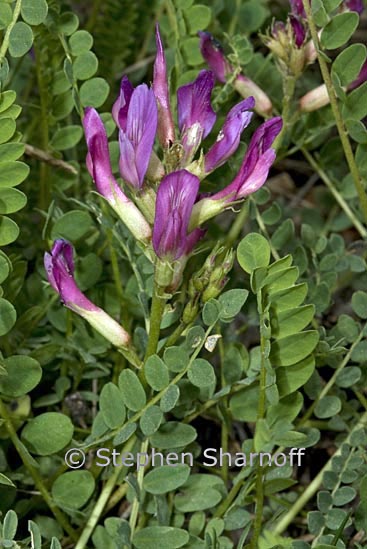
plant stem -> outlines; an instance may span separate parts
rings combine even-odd
[[[84,549],[87,545],[89,539],[98,522],[118,480],[122,471],[117,466],[116,469],[108,480],[103,488],[84,529],[74,549]],[[136,437],[132,437],[125,445],[122,452],[127,452],[131,451],[136,441]]]
[[[148,342],[145,356],[145,360],[150,356],[156,353],[158,345],[160,333],[160,327],[165,305],[165,300],[161,294],[158,285],[154,284],[152,300],[150,320],[150,326]]]
[[[242,206],[240,211],[237,215],[231,227],[227,237],[225,241],[225,245],[228,249],[232,247],[237,240],[241,232],[246,221],[249,213],[249,202],[247,199]]]
[[[305,491],[301,494],[293,506],[282,518],[274,528],[273,532],[278,535],[282,534],[293,521],[294,519],[307,503],[315,494],[320,487],[322,483],[324,473],[332,469],[332,459],[341,454],[341,449],[344,444],[349,442],[352,435],[356,430],[362,427],[365,427],[367,423],[367,412],[365,412],[346,438],[326,464],[318,474],[307,487]]]
[[[257,422],[265,417],[266,399],[266,362],[267,358],[266,353],[265,320],[264,308],[262,301],[262,293],[260,289],[257,295],[258,309],[260,320],[260,340],[261,356],[259,397],[257,415]],[[260,460],[257,465],[256,474],[256,506],[255,513],[253,534],[250,547],[253,549],[257,549],[259,537],[261,532],[262,519],[264,502],[264,489],[262,465],[261,466]]]
[[[312,39],[316,48],[318,60],[322,76],[327,89],[332,110],[346,159],[351,173],[358,196],[365,221],[367,222],[367,196],[363,186],[350,141],[344,125],[344,122],[341,114],[336,96],[327,64],[320,49],[320,44],[317,32],[316,26],[313,20],[311,8],[309,0],[302,0],[306,14]]]
[[[22,0],[17,0],[13,13],[12,21],[10,23],[7,27],[0,50],[0,67],[1,65],[7,52],[9,45],[10,34],[14,26],[15,25],[20,14],[21,8]]]
[[[347,203],[342,196],[337,190],[329,177],[310,153],[306,148],[300,148],[303,154],[310,164],[313,167],[332,194],[339,205],[347,216],[352,222],[354,226],[361,236],[362,238],[367,239],[367,231],[358,219]]]
[[[273,147],[277,152],[282,144],[285,134],[288,129],[291,109],[292,100],[293,100],[296,82],[296,78],[292,75],[285,76],[284,85],[284,91],[282,109],[282,113],[283,125],[281,131],[278,135],[274,142]]]
[[[42,149],[47,153],[49,145],[49,123],[48,119],[49,103],[49,95],[43,72],[44,68],[41,59],[41,49],[35,41],[34,45],[34,49],[36,56],[36,71],[40,103],[41,115],[39,131],[40,141]],[[50,189],[49,166],[46,162],[40,162],[40,189],[39,206],[41,210],[45,210],[48,208],[50,201]]]
[[[129,522],[131,530],[131,540],[134,534],[138,517],[140,503],[138,497],[135,497],[132,506]],[[143,465],[138,468],[137,478],[138,486],[142,492],[142,487],[143,483],[145,468]],[[140,453],[143,455],[147,453],[149,445],[149,439],[146,439],[141,445]]]
[[[76,533],[70,524],[67,517],[64,514],[55,504],[51,496],[45,486],[42,478],[34,465],[30,462],[30,458],[25,448],[21,442],[14,427],[6,406],[0,398],[0,415],[4,420],[4,424],[12,442],[24,464],[32,477],[37,488],[46,503],[54,515],[56,519],[72,539],[76,541],[77,537]]]
[[[327,395],[327,394],[333,386],[339,374],[349,362],[351,356],[355,348],[365,335],[365,326],[356,339],[353,343],[343,360],[334,372],[332,376],[322,390],[315,401],[314,401],[305,414],[301,419],[298,427],[302,425],[309,419],[313,412],[318,402]]]

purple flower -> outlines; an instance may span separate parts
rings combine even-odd
[[[348,86],[348,91],[351,91],[355,89],[367,81],[367,59],[362,66],[362,67],[357,78]]]
[[[152,152],[157,126],[157,109],[156,100],[153,91],[144,84],[137,87],[133,92],[131,96],[127,111],[126,128],[120,130],[119,134],[120,154],[120,163],[119,161],[120,174],[125,181],[137,189],[141,189],[143,185],[144,180]]]
[[[303,1],[301,0],[290,0],[291,12],[294,15],[301,18],[305,19],[307,18],[305,10],[303,5]]]
[[[181,135],[181,140],[185,153],[185,162],[189,161],[194,155],[201,142],[210,132],[216,120],[216,115],[211,106],[211,95],[214,84],[214,75],[211,71],[203,70],[199,74],[195,81],[180,87],[177,92],[178,106],[178,124]]]
[[[200,49],[203,57],[219,82],[225,83],[227,74],[231,72],[231,67],[224,55],[222,45],[208,32],[199,31],[198,34],[200,38]]]
[[[211,197],[211,200],[216,200],[226,198],[229,203],[243,198],[259,189],[265,182],[267,178],[269,170],[276,157],[275,149],[270,148],[276,137],[280,132],[282,127],[282,119],[278,116],[262,124],[255,132],[251,140],[240,169],[233,182],[222,190]]]
[[[293,15],[290,15],[289,20],[290,20],[290,24],[293,32],[294,42],[297,48],[301,48],[305,42],[307,33],[306,34],[306,29],[299,18]]]
[[[151,237],[151,229],[144,217],[135,205],[123,192],[117,183],[113,175],[111,165],[106,130],[100,117],[94,108],[87,107],[85,111],[83,122],[84,129],[88,150],[86,161],[87,168],[96,185],[97,191],[106,199],[117,214],[138,240],[145,241]]]
[[[158,137],[161,144],[164,148],[168,148],[175,140],[175,132],[170,105],[168,85],[167,74],[166,61],[159,30],[159,26],[157,23],[156,28],[156,40],[157,52],[154,65],[153,84],[153,90],[157,101],[158,109]]]
[[[199,31],[200,43],[200,49],[203,57],[219,82],[225,83],[227,75],[233,72],[233,68],[224,55],[223,50],[220,44],[210,33]],[[262,115],[271,113],[272,109],[272,104],[270,100],[263,90],[255,83],[250,79],[241,74],[234,79],[233,86],[236,91],[245,98],[252,96],[255,98],[255,110]]]
[[[112,115],[117,126],[124,131],[126,131],[127,119],[127,115],[132,94],[133,94],[134,88],[130,82],[127,76],[124,76],[121,81],[119,97],[115,102],[112,108]]]
[[[364,9],[363,0],[344,0],[343,4],[348,10],[357,12],[360,15],[362,13]]]
[[[330,98],[325,83],[315,88],[310,91],[301,98],[299,102],[300,110],[304,112],[311,112],[319,109],[329,104],[330,102]],[[349,92],[357,88],[367,81],[367,60],[363,65],[357,78],[350,84],[345,88]]]
[[[86,107],[83,122],[84,129],[88,150],[86,161],[87,168],[96,185],[97,191],[109,201],[119,199],[124,202],[128,200],[118,185],[113,175],[111,165],[106,131],[100,116],[94,108]]]
[[[129,345],[130,337],[128,333],[111,317],[104,311],[92,303],[80,290],[77,286],[74,277],[73,247],[70,243],[61,239],[56,240],[50,253],[45,253],[44,260],[44,264],[48,279],[50,284],[59,295],[64,305],[84,318],[98,331],[107,339],[116,346],[125,348]]]
[[[255,102],[254,97],[249,97],[238,104],[231,109],[227,116],[222,129],[220,131],[216,141],[205,156],[205,172],[208,173],[220,166],[237,150],[240,140],[241,133],[250,122],[253,114],[248,110],[254,108]]]
[[[159,258],[174,261],[189,254],[198,240],[203,236],[203,230],[197,229],[188,234],[188,227],[192,209],[196,199],[200,183],[199,178],[184,169],[171,173],[163,179],[157,191],[156,208],[152,239],[154,250]]]

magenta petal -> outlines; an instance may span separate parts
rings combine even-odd
[[[240,169],[232,183],[219,192],[212,196],[212,199],[216,200],[228,197],[228,201],[233,201],[244,197],[261,187],[265,182],[270,168],[275,159],[275,151],[270,147],[281,130],[282,126],[282,119],[278,116],[262,124],[255,132],[251,140]]]
[[[290,18],[290,23],[293,31],[294,41],[295,44],[297,48],[301,48],[305,41],[306,37],[306,30],[300,19],[295,16],[291,15],[290,14],[289,20]]]
[[[120,162],[120,172],[122,177],[133,186],[141,189],[144,179],[149,163],[153,147],[157,126],[157,118],[158,118],[156,101],[153,91],[143,84],[135,89],[131,98],[127,117],[126,132],[120,129],[120,149],[121,153]]]
[[[177,92],[178,106],[178,123],[182,138],[182,144],[186,153],[187,159],[193,156],[201,142],[210,132],[216,120],[216,115],[211,106],[211,95],[214,84],[214,74],[210,71],[203,70],[199,74],[195,81],[186,85],[180,87]]]
[[[95,109],[89,107],[86,108],[83,123],[88,150],[86,161],[87,168],[96,185],[97,191],[109,201],[114,203],[117,199],[125,203],[127,199],[121,190],[116,181],[113,175],[111,165],[106,130],[100,117]]]
[[[159,26],[157,23],[156,28],[156,40],[157,52],[154,65],[153,82],[153,89],[158,105],[158,137],[163,147],[168,148],[175,139],[175,133],[171,110],[169,96],[166,62],[166,61],[159,30]]]
[[[136,166],[135,157],[135,150],[133,145],[124,132],[120,130],[119,135],[119,146],[120,150],[119,167],[120,173],[123,179],[135,187],[140,189],[140,182],[139,177]]]
[[[126,131],[127,117],[128,110],[131,98],[134,88],[130,82],[127,76],[124,76],[121,81],[119,97],[115,102],[112,108],[112,115],[116,124],[119,128]]]
[[[349,9],[350,11],[354,11],[356,12],[360,15],[363,12],[364,8],[363,0],[344,0],[344,4],[348,10]]]
[[[306,12],[305,12],[302,0],[290,0],[291,11],[293,15],[306,19]]]
[[[247,127],[253,115],[249,110],[255,107],[255,101],[253,97],[249,97],[232,108],[228,114],[216,141],[205,156],[205,172],[209,173],[224,163],[237,149],[239,144],[242,131]]]
[[[158,257],[175,260],[189,253],[201,234],[197,233],[187,235],[188,227],[194,203],[195,203],[200,183],[198,178],[186,170],[180,170],[169,174],[162,181],[157,191],[156,208],[152,239],[154,249]]]
[[[50,254],[46,253],[44,259],[44,263],[49,282],[54,289],[58,292],[63,303],[68,307],[72,309],[76,307],[88,311],[98,311],[99,309],[80,291],[75,282],[74,277],[73,248],[70,243],[62,239],[57,239],[54,244]]]
[[[203,129],[203,139],[209,134],[216,120],[216,115],[211,106],[211,95],[214,84],[214,74],[210,71],[202,70],[194,82],[185,85],[180,87],[177,92],[178,104],[178,122],[180,131],[184,132],[198,122]]]
[[[364,63],[356,80],[353,81],[348,87],[348,91],[351,91],[355,89],[367,81],[367,59]]]
[[[200,38],[200,49],[203,57],[214,74],[217,80],[224,84],[226,80],[226,76],[231,69],[229,64],[224,55],[223,50],[221,45],[210,33],[201,31],[198,34]]]

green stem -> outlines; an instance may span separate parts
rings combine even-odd
[[[301,493],[292,508],[283,516],[274,529],[274,533],[279,535],[283,533],[293,521],[298,514],[315,494],[321,486],[323,480],[323,476],[326,471],[330,471],[332,468],[332,462],[333,458],[341,454],[341,450],[344,444],[349,442],[353,433],[362,427],[365,427],[367,423],[367,411],[357,423],[346,438],[326,464],[318,474],[307,487],[305,491]]]
[[[161,294],[159,288],[157,284],[155,284],[153,290],[153,291],[150,320],[150,326],[148,342],[145,356],[145,360],[150,356],[156,353],[158,345],[160,333],[160,327],[165,305],[165,300]]]
[[[155,280],[153,291],[151,308],[149,336],[144,360],[144,364],[149,357],[156,354],[160,335],[160,328],[165,305],[165,299],[161,296],[160,289]],[[139,499],[136,494],[133,502],[129,521],[131,532],[131,539],[133,538],[139,513],[140,503]],[[138,470],[137,477],[138,485],[142,491],[145,468],[141,466]],[[149,446],[149,439],[147,439],[142,442],[140,452],[142,454],[146,454]],[[142,382],[146,390],[149,388],[146,381],[143,368],[139,373]]]
[[[284,84],[284,91],[282,109],[282,113],[283,125],[281,131],[278,135],[274,142],[273,147],[277,152],[280,148],[284,138],[284,136],[287,131],[290,124],[290,115],[292,102],[294,95],[296,82],[296,78],[292,75],[288,75],[285,79]]]
[[[88,541],[96,526],[111,495],[122,471],[120,468],[116,467],[116,469],[108,480],[103,488],[84,529],[74,549],[84,549],[87,545]],[[133,437],[124,445],[123,452],[127,452],[131,451],[137,438]]]
[[[321,399],[325,397],[333,386],[339,374],[349,362],[351,356],[355,348],[363,338],[365,334],[365,327],[364,327],[351,347],[341,363],[336,369],[331,377],[320,393],[317,398],[312,404],[300,421],[298,427],[304,424],[311,416],[316,406]]]
[[[221,448],[224,454],[228,452],[229,433],[228,428],[229,420],[228,416],[229,402],[228,396],[224,396],[222,401],[222,405],[221,412],[223,419],[221,426]],[[221,371],[221,388],[225,387],[224,363],[225,357],[225,352],[224,345],[222,339],[220,339],[219,342],[220,367]],[[222,468],[222,477],[225,483],[227,484],[229,476],[228,460],[224,460]]]
[[[7,52],[9,46],[10,34],[13,28],[16,23],[21,11],[22,0],[17,0],[13,13],[12,21],[10,23],[7,27],[3,41],[0,50],[0,67],[2,64],[4,59]]]
[[[309,0],[302,0],[306,14],[312,39],[314,43],[317,52],[318,60],[322,76],[328,92],[330,103],[344,152],[355,186],[359,198],[362,211],[366,222],[367,222],[367,196],[361,181],[359,170],[355,160],[354,154],[352,148],[339,107],[338,103],[327,64],[320,49],[320,44],[317,31],[316,26],[313,20],[311,8]]]
[[[225,241],[225,245],[229,250],[237,240],[241,232],[248,217],[249,211],[249,202],[247,199],[242,206],[240,211],[237,215]]]
[[[131,532],[131,540],[134,534],[138,517],[140,504],[139,500],[136,496],[133,502],[129,521]],[[143,482],[144,478],[145,468],[143,465],[138,468],[137,479],[138,485],[141,492],[142,490]],[[141,445],[140,453],[144,455],[147,453],[149,445],[149,439],[146,439]]]
[[[36,71],[40,102],[41,115],[39,132],[40,138],[41,148],[47,153],[49,145],[49,126],[48,122],[49,100],[49,95],[43,72],[44,68],[40,58],[41,56],[41,48],[35,41],[34,48],[36,56]],[[49,166],[47,163],[42,162],[40,165],[40,193],[39,204],[41,210],[45,210],[48,208],[50,201],[50,189]]]
[[[165,342],[163,347],[160,351],[161,354],[162,350],[168,347],[173,346],[186,329],[191,326],[192,323],[188,324],[184,323],[186,322],[181,321],[170,336],[169,336]]]
[[[333,183],[329,177],[326,173],[317,162],[307,149],[301,148],[303,154],[310,164],[319,175],[322,180],[328,188],[332,194],[339,205],[347,216],[352,222],[359,234],[365,239],[367,238],[367,231],[358,219],[347,203],[335,187]]]
[[[265,318],[264,309],[262,301],[262,294],[261,289],[257,296],[258,308],[260,319],[260,340],[261,356],[259,397],[257,415],[257,421],[265,418],[266,399],[266,345],[267,340],[264,333],[265,329]],[[261,532],[262,519],[264,502],[264,493],[263,468],[259,460],[257,465],[256,474],[256,506],[255,513],[253,534],[250,547],[253,549],[257,549],[259,537]]]
[[[85,28],[88,32],[92,32],[99,16],[99,11],[102,4],[103,0],[94,0],[93,5],[93,7],[89,18],[86,24]]]
[[[45,486],[42,478],[34,465],[30,462],[30,458],[19,438],[13,425],[11,418],[5,405],[0,398],[0,415],[4,420],[4,424],[12,442],[24,464],[34,481],[36,487],[42,496],[44,500],[57,520],[71,538],[76,541],[77,537],[76,533],[70,524],[67,518],[64,514],[55,504],[51,496]]]
[[[276,261],[280,259],[280,257],[277,251],[274,247],[272,243],[266,227],[264,222],[259,211],[255,202],[254,200],[255,212],[256,220],[258,224],[261,231],[264,235],[268,241],[271,251],[272,255]]]

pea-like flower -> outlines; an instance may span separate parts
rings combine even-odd
[[[200,31],[198,34],[200,38],[200,49],[203,57],[219,82],[225,83],[227,78],[232,74],[234,69],[225,56],[221,44],[208,32]],[[238,74],[233,81],[233,88],[241,95],[246,98],[250,96],[254,97],[255,101],[255,109],[259,114],[268,115],[272,112],[272,104],[269,98],[263,90],[254,82],[242,74]]]
[[[132,93],[128,104],[126,116],[126,125],[120,129],[119,134],[120,157],[119,166],[121,177],[136,189],[141,189],[143,185],[153,148],[157,127],[158,116],[155,96],[153,90],[148,88],[147,84],[142,84],[135,89]]]
[[[205,173],[208,174],[218,167],[224,164],[235,152],[239,145],[241,134],[251,121],[253,114],[250,110],[254,108],[255,102],[254,97],[249,97],[233,107],[228,114],[223,126],[218,135],[216,141],[204,157],[205,164]]]
[[[211,106],[211,95],[215,80],[214,75],[211,71],[202,70],[199,74],[195,81],[180,87],[177,92],[178,124],[181,135],[181,143],[185,152],[183,162],[187,163],[192,159],[198,148],[202,140],[209,134],[215,123],[216,119],[216,115]]]
[[[322,84],[309,92],[302,97],[299,102],[299,106],[301,111],[306,112],[311,112],[319,109],[329,104],[330,100],[326,85]],[[366,82],[367,82],[367,61],[365,61],[356,79],[349,84],[348,86],[344,87],[344,91],[348,92],[352,91],[360,86]]]
[[[56,240],[50,253],[45,253],[44,260],[44,264],[50,285],[60,296],[61,300],[65,306],[75,312],[86,320],[94,328],[115,346],[122,348],[128,348],[130,341],[130,336],[118,323],[103,310],[90,301],[81,291],[75,282],[74,275],[73,246],[70,243],[61,239]]]
[[[88,149],[86,161],[87,168],[96,185],[97,190],[108,202],[120,218],[138,240],[144,242],[150,241],[151,233],[151,228],[142,214],[136,206],[125,194],[121,189],[113,175],[109,153],[107,135],[102,120],[94,108],[86,108],[83,123]]]
[[[207,220],[216,215],[231,203],[242,199],[258,190],[265,182],[267,178],[269,170],[275,159],[276,155],[275,150],[271,147],[275,139],[282,129],[282,119],[278,116],[263,123],[255,132],[251,140],[239,171],[235,178],[230,184],[220,191],[209,197],[205,197],[194,205],[189,227],[191,229],[200,225]]]
[[[159,258],[174,261],[190,254],[197,241],[202,237],[204,231],[196,229],[190,233],[188,231],[189,223],[193,207],[197,197],[200,183],[199,179],[194,175],[186,170],[179,170],[167,175],[162,181],[158,189],[156,203],[156,209],[152,240],[154,249]]]
[[[157,52],[154,65],[153,82],[153,90],[157,101],[158,113],[158,137],[162,147],[166,149],[170,147],[175,140],[175,131],[170,104],[168,83],[166,61],[163,47],[159,31],[158,23],[156,26],[156,42]]]

